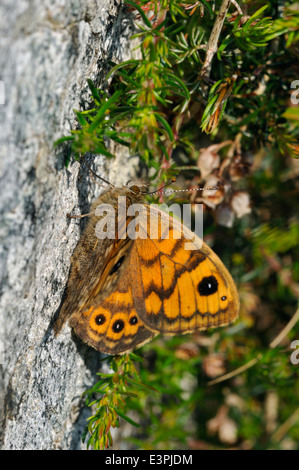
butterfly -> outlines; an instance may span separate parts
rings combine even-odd
[[[143,180],[131,180],[122,188],[110,187],[92,204],[88,223],[72,256],[70,273],[67,285],[66,296],[54,326],[54,333],[58,335],[67,320],[74,331],[83,341],[102,353],[114,355],[127,353],[149,341],[158,334],[172,335],[189,333],[200,330],[227,325],[238,318],[239,308],[239,299],[235,284],[230,274],[222,262],[209,246],[178,220],[146,203],[144,197],[148,192],[148,183]],[[155,215],[153,219],[146,217],[139,222],[139,230],[142,236],[133,238],[126,236],[126,230],[134,219],[132,215],[126,215],[122,222],[118,204],[119,196],[122,196],[129,214],[129,207],[140,203],[145,215]],[[115,210],[116,234],[114,238],[99,237],[97,233],[98,223],[105,217],[97,215],[97,207],[108,204]],[[155,237],[150,230],[149,222],[154,225]],[[186,242],[190,246],[186,250]]]

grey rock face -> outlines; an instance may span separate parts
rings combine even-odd
[[[96,379],[95,373],[99,366],[99,354],[72,336],[70,328],[66,326],[58,338],[53,337],[52,324],[61,303],[69,272],[71,255],[79,239],[84,223],[66,218],[66,213],[87,213],[90,203],[102,189],[90,180],[88,172],[76,162],[71,162],[67,170],[64,165],[65,156],[62,148],[52,149],[56,139],[69,133],[76,124],[73,109],[80,109],[88,100],[87,77],[100,83],[109,68],[109,60],[118,61],[125,56],[129,37],[132,33],[131,21],[119,0],[23,0],[16,2],[5,0],[0,4],[0,34],[1,40],[0,79],[5,91],[5,103],[0,105],[1,118],[0,129],[0,189],[1,215],[0,280],[1,284],[0,325],[1,399],[1,449],[82,449],[81,437],[89,412],[81,406],[80,396]],[[108,162],[99,156],[95,160],[97,172],[109,178],[109,173],[119,173],[119,160]],[[127,171],[132,171],[131,165],[126,165]]]

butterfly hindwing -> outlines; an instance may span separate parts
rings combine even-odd
[[[151,339],[155,334],[146,328],[143,322],[135,310],[131,287],[129,284],[129,277],[122,280],[118,285],[116,290],[101,301],[100,303],[72,316],[70,324],[74,329],[75,333],[96,349],[107,354],[122,354],[142,345]]]

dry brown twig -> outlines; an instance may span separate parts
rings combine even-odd
[[[287,418],[287,420],[274,432],[272,436],[272,440],[277,443],[278,442],[280,442],[292,426],[296,424],[299,420],[299,408],[297,408],[293,414]]]
[[[212,62],[214,55],[217,51],[218,47],[218,42],[221,31],[222,30],[225,18],[231,4],[232,3],[237,10],[239,14],[243,14],[241,9],[235,0],[224,0],[221,5],[212,30],[207,46],[205,61],[200,73],[200,78],[208,78],[210,74]]]

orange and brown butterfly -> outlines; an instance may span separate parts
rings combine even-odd
[[[70,274],[67,286],[66,297],[54,326],[55,335],[59,333],[67,319],[75,332],[82,340],[101,352],[108,354],[123,354],[143,345],[158,334],[172,335],[189,333],[199,330],[228,325],[238,317],[239,307],[238,293],[231,275],[214,252],[192,232],[185,227],[182,233],[182,225],[177,219],[173,218],[145,203],[144,197],[148,192],[148,184],[142,180],[131,180],[122,188],[113,187],[105,191],[93,204],[91,208],[89,221],[72,257]],[[120,215],[117,211],[119,196],[125,196],[126,206],[142,203],[146,213],[155,214],[156,234],[153,238],[147,221],[139,229],[145,234],[140,238],[132,239],[127,236],[119,236]],[[96,208],[102,204],[110,204],[116,210],[116,239],[99,239],[96,234],[96,227],[101,217],[96,215]],[[126,228],[133,217],[127,216],[125,223]],[[167,239],[162,235],[167,228],[169,230]],[[193,244],[192,249],[186,249],[186,243]]]

